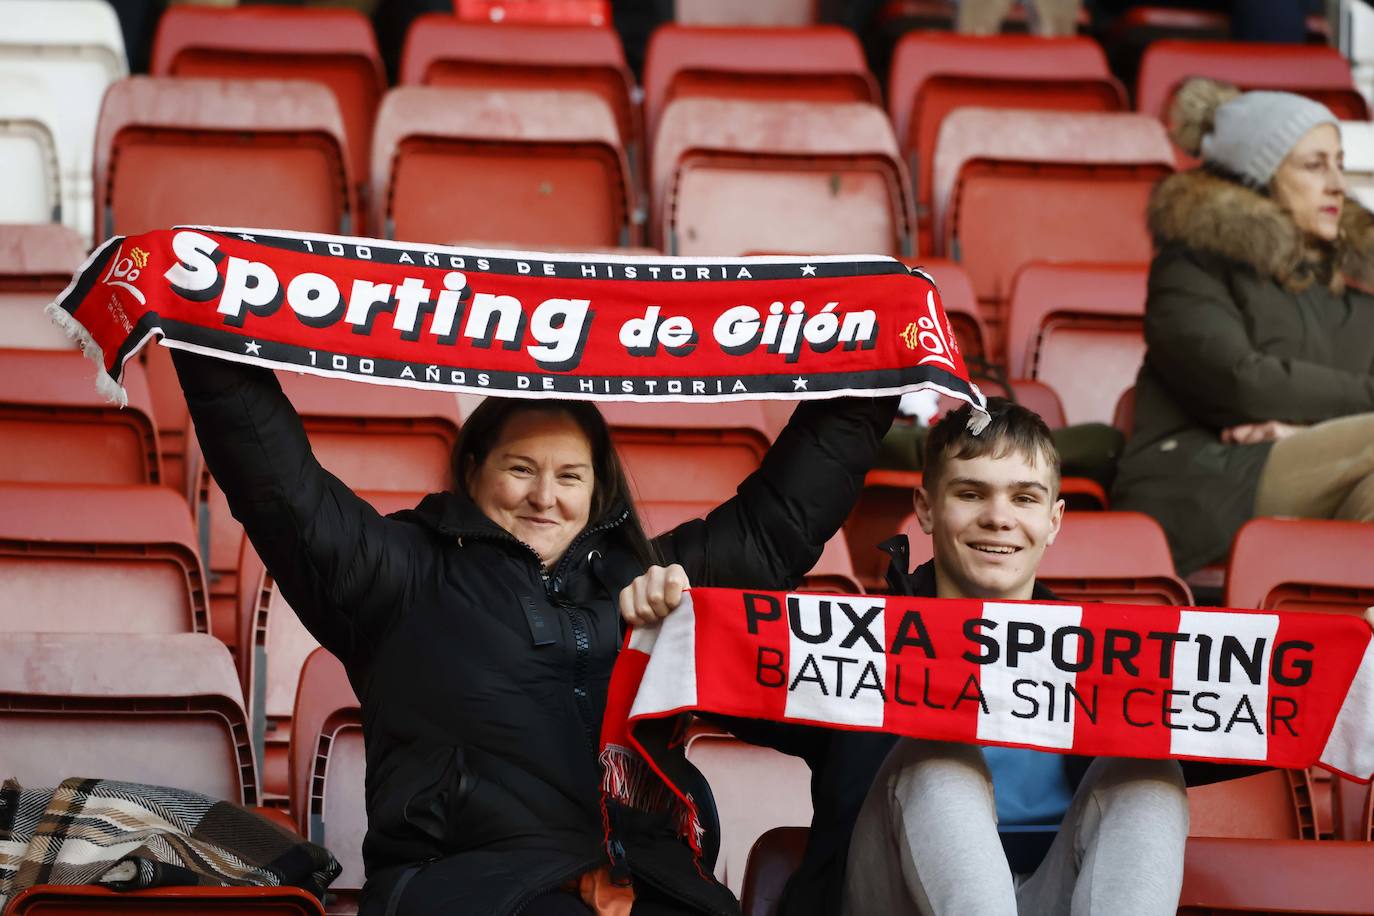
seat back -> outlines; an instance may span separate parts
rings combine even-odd
[[[146,634],[4,633],[0,633],[0,728],[6,737],[0,748],[0,769],[27,785],[52,785],[69,776],[88,776],[183,788],[241,804],[257,804],[257,782],[237,680],[227,648],[206,633]]]
[[[61,196],[61,167],[58,149],[58,128],[54,121],[59,106],[50,96],[41,78],[33,74],[0,70],[0,223],[40,223],[60,220],[63,214]]]
[[[1173,151],[1160,123],[1146,116],[1127,113],[1096,114],[998,111],[965,107],[947,116],[941,131],[935,161],[934,209],[939,245],[968,271],[990,324],[1001,328],[1002,310],[1017,271],[1031,261],[1149,261],[1153,246],[1142,215],[1154,184],[1173,169]]]
[[[881,96],[854,32],[832,25],[797,28],[736,28],[669,24],[656,28],[647,45],[643,75],[645,122],[651,150],[657,142],[658,123],[671,100],[692,97],[747,99],[880,102]]]
[[[141,367],[132,361],[126,365],[123,384],[129,400],[126,408],[108,402],[95,386],[95,367],[78,350],[0,349],[0,434],[6,446],[0,449],[0,480],[125,484],[158,483],[163,477],[148,383]]]
[[[602,27],[611,24],[610,0],[453,0],[454,14],[463,21],[499,23],[576,25]]]
[[[364,881],[361,849],[366,827],[364,791],[365,752],[358,701],[340,661],[321,647],[310,654],[302,667],[298,694],[292,716],[296,729],[291,748],[291,808],[299,822],[301,833],[314,842],[328,846],[344,869],[331,886],[331,892],[355,899]]]
[[[1191,836],[1264,838],[1269,839],[1316,839],[1317,833],[1314,816],[1312,780],[1307,770],[1269,770],[1251,776],[1193,787],[1188,790]]]
[[[1052,386],[1062,399],[1067,421],[1072,424],[1092,422],[1110,423],[1122,392],[1133,385],[1144,356],[1143,326],[1148,264],[1069,264],[1033,263],[1019,270],[1014,281],[1008,311],[1008,373],[1013,377],[1035,378]]]
[[[97,486],[0,483],[0,631],[39,631],[93,633],[163,633],[210,632],[206,591],[187,504],[168,488],[149,486]]]
[[[749,852],[741,899],[743,916],[776,916],[788,881],[800,866],[809,837],[809,827],[775,827],[760,835]]]
[[[1347,613],[1362,613],[1365,608],[1374,605],[1374,568],[1369,558],[1374,555],[1374,526],[1360,522],[1279,518],[1256,518],[1244,524],[1234,539],[1227,566],[1225,603],[1228,607]]]
[[[400,84],[476,89],[579,90],[601,96],[615,116],[621,142],[633,163],[642,152],[643,134],[639,107],[633,103],[635,84],[615,30],[601,27],[565,24],[468,22],[443,14],[424,14],[414,20],[408,32],[400,66]]]
[[[0,348],[72,349],[77,345],[44,313],[44,307],[65,288],[84,259],[85,250],[79,235],[69,227],[52,223],[27,225],[0,225]]]
[[[54,127],[61,172],[62,211],[65,222],[77,230],[88,244],[92,239],[91,214],[93,145],[98,112],[107,87],[128,74],[121,29],[113,8],[103,0],[70,0],[58,4],[42,0],[2,0],[0,10],[0,72],[17,74],[40,83],[53,107],[46,113]]]
[[[806,27],[816,24],[818,0],[758,0],[744,5],[732,0],[676,0],[674,20],[682,25],[714,26],[791,27]]]
[[[99,886],[81,885],[39,885],[26,889],[13,897],[6,912],[10,916],[83,916],[116,913],[126,916],[201,916],[206,913],[252,916],[324,916],[325,912],[318,899],[303,889],[291,887],[162,887],[142,892],[136,896]]]
[[[255,5],[225,8],[174,4],[160,17],[152,53],[151,74],[158,76],[203,77],[213,78],[311,80],[325,85],[335,98],[343,124],[351,172],[357,182],[364,183],[371,170],[369,161],[372,126],[386,83],[380,55],[369,20],[354,9]]]
[[[1125,90],[1111,74],[1100,46],[1088,37],[1044,38],[1026,35],[972,36],[914,30],[901,36],[894,50],[888,85],[888,107],[905,160],[912,171],[919,218],[925,230],[922,241],[929,241],[933,181],[932,168],[940,126],[945,116],[960,106],[1067,111],[1117,111],[1127,109]]]
[[[1253,42],[1163,40],[1152,43],[1146,50],[1142,59],[1137,84],[1136,110],[1161,119],[1165,118],[1176,90],[1190,77],[1202,76],[1234,84],[1245,90],[1262,89],[1286,91],[1304,95],[1326,104],[1339,117],[1357,121],[1368,119],[1368,106],[1354,85],[1350,65],[1338,50],[1323,44],[1272,44]]]
[[[1253,914],[1257,916],[1291,916],[1318,913],[1334,916],[1369,916],[1374,913],[1374,903],[1368,891],[1368,875],[1374,866],[1374,844],[1354,842],[1309,842],[1292,840],[1224,839],[1193,837],[1188,840],[1178,912],[1180,916],[1220,916],[1224,914]]]
[[[745,742],[708,726],[697,726],[687,738],[686,757],[708,779],[719,812],[722,840],[715,871],[716,877],[738,895],[743,887],[749,854],[758,837],[774,827],[810,824],[812,814],[809,793],[810,773],[803,760]]]
[[[897,255],[911,251],[913,218],[909,186],[888,121],[876,105],[848,102],[747,101],[692,98],[674,101],[664,113],[650,168],[651,223],[669,254],[731,256],[761,251],[804,251],[811,254],[866,252]]]
[[[482,90],[403,85],[387,93],[379,113],[373,151],[374,224],[389,237],[437,243],[468,241],[526,246],[603,247],[634,243],[628,161],[612,111],[599,96],[582,91]]]
[[[285,228],[302,231],[350,234],[353,230],[356,199],[344,128],[333,94],[323,85],[307,81],[134,77],[112,85],[102,104],[96,142],[96,226],[103,235],[132,234],[184,224]]]

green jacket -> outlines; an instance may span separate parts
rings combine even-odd
[[[1225,445],[1218,436],[1233,425],[1273,420],[1305,425],[1374,410],[1374,296],[1354,288],[1374,289],[1374,217],[1350,200],[1344,210],[1341,239],[1322,261],[1314,261],[1295,225],[1269,197],[1200,169],[1166,178],[1151,196],[1149,219],[1157,250],[1150,272],[1145,323],[1147,353],[1136,384],[1134,426],[1114,485],[1113,507],[1147,512],[1163,525],[1181,575],[1225,558],[1235,532],[1253,514],[1255,493],[1271,444]]]

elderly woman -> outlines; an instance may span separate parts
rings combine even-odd
[[[669,817],[629,808],[602,809],[599,733],[624,619],[646,623],[668,613],[686,584],[789,588],[809,569],[849,511],[896,406],[896,398],[803,403],[736,497],[651,542],[642,531],[605,422],[591,403],[487,399],[466,421],[453,459],[454,490],[427,496],[415,509],[384,518],[315,461],[301,423],[270,372],[177,352],[174,359],[208,465],[281,591],[313,635],[343,661],[361,703],[367,756],[364,915],[507,916],[729,914],[739,910],[731,893],[701,868]],[[698,785],[698,801],[708,808],[709,789]]]
[[[1162,523],[1182,574],[1223,559],[1239,526],[1255,515],[1374,520],[1374,295],[1374,218],[1346,195],[1337,118],[1320,103],[1288,93],[1246,92],[1205,80],[1192,80],[1180,92],[1173,109],[1175,140],[1204,165],[1162,181],[1151,198],[1148,217],[1157,250],[1150,272],[1145,324],[1147,352],[1136,386],[1134,429],[1115,484],[1113,507],[1144,511]]]

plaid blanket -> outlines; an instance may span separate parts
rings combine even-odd
[[[328,850],[307,841],[243,807],[185,790],[96,779],[68,778],[56,788],[25,789],[13,778],[0,783],[0,910],[20,891],[39,884],[100,884],[120,891],[170,886],[296,886],[320,896],[342,868]]]

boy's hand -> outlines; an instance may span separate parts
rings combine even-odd
[[[691,586],[682,565],[675,564],[666,567],[652,566],[621,591],[619,598],[619,609],[624,620],[632,626],[648,626],[656,623],[677,607],[681,603],[683,591]]]

